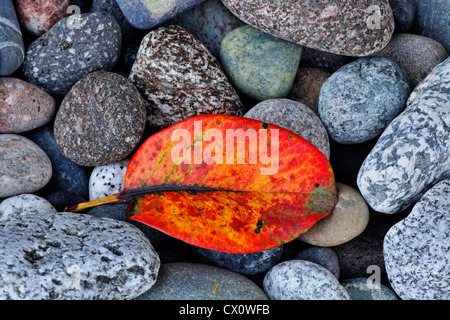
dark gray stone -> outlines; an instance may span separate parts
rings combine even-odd
[[[415,17],[416,9],[416,5],[415,0],[389,0],[389,3],[392,9],[394,17],[395,27],[394,32],[399,33],[406,32],[410,30],[412,26]]]
[[[339,280],[340,274],[340,270],[338,257],[332,248],[324,247],[319,247],[313,246],[302,251],[297,254],[296,259],[309,261],[320,265],[328,270]]]

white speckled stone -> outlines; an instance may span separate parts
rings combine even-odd
[[[4,200],[0,203],[0,220],[5,220],[12,216],[30,213],[54,212],[58,211],[47,200],[38,196],[31,194],[20,194],[22,195],[13,196],[8,198]]]
[[[406,110],[393,120],[381,136],[359,170],[357,181],[361,194],[372,208],[377,211],[390,214],[399,212],[418,200],[432,185],[450,176],[450,58],[440,64],[417,86],[408,99]]]
[[[404,300],[450,300],[450,294],[450,214],[450,178],[437,184],[425,194],[415,206],[407,217],[393,226],[386,234],[383,246],[386,269],[390,284],[398,295]]]
[[[156,280],[160,264],[159,257],[146,237],[135,227],[127,223],[111,219],[100,219],[86,215],[70,213],[54,213],[44,212],[39,214],[31,213],[19,215],[0,221],[0,255],[2,259],[0,266],[0,299],[27,300],[59,300],[132,299],[150,289]]]
[[[263,282],[263,289],[271,300],[349,300],[350,298],[346,290],[341,285],[334,275],[327,269],[313,262],[302,260],[289,260],[275,265],[265,276]]]
[[[125,174],[130,161],[129,159],[125,159],[108,165],[102,166],[98,166],[94,168],[91,174],[89,182],[89,197],[90,201],[119,193],[123,191]]]

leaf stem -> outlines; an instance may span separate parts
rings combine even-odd
[[[91,201],[69,206],[64,209],[64,212],[79,212],[86,209],[106,204],[109,204],[117,202],[127,202],[126,198],[125,200],[120,198],[121,193]]]

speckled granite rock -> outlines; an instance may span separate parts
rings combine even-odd
[[[241,274],[218,267],[203,264],[191,263],[166,263],[161,265],[157,280],[154,286],[147,292],[136,298],[136,300],[266,300],[268,299],[264,292],[253,282]]]
[[[272,267],[280,261],[282,255],[283,247],[279,245],[279,247],[264,251],[247,254],[233,254],[196,247],[195,250],[207,258],[220,266],[242,274],[252,275],[264,272]]]
[[[0,76],[9,76],[17,70],[23,63],[25,56],[24,42],[15,10],[12,0],[3,0],[0,4]]]
[[[129,22],[135,27],[139,29],[150,29],[177,15],[183,13],[206,0],[117,0],[117,4],[119,5],[121,10]]]
[[[235,87],[247,95],[257,100],[261,101],[269,99],[286,97],[292,87],[301,57],[302,47],[293,43],[280,39],[264,33],[250,26],[244,26],[233,30],[226,35],[221,42],[220,55],[222,65],[225,72]]]
[[[317,264],[325,268],[331,272],[338,280],[340,276],[340,270],[338,257],[332,248],[312,246],[299,252],[294,259],[310,261]]]
[[[440,63],[444,61],[449,55],[444,47],[437,41],[427,37],[411,34],[395,34],[388,45],[382,50],[376,53],[375,56],[384,57],[396,62],[407,74],[412,88],[416,86]]]
[[[394,292],[390,289],[382,284],[376,283],[368,279],[364,278],[354,278],[352,279],[348,279],[341,281],[341,284],[346,290],[349,294],[351,300],[398,300],[398,298]]]
[[[280,263],[276,265],[266,273],[263,282],[263,289],[271,300],[349,300],[349,296],[345,289],[341,286],[336,278],[330,271],[315,263],[303,260],[288,260]]]
[[[166,127],[193,116],[203,114],[224,114],[242,116],[242,103],[239,97],[221,69],[218,62],[198,40],[185,30],[178,26],[160,27],[147,34],[143,39],[129,77],[150,105],[147,114],[147,121],[151,126],[160,127]]]
[[[73,17],[64,18],[54,25],[51,29],[36,40],[29,46],[23,66],[23,72],[28,81],[51,94],[64,95],[83,76],[91,72],[102,69],[109,69],[117,64],[120,54],[122,41],[120,26],[112,16],[106,13],[89,13],[79,15],[78,19],[79,27],[74,23]]]
[[[343,144],[354,144],[368,141],[380,135],[390,122],[403,110],[410,91],[407,75],[397,64],[386,58],[373,57],[371,58],[361,58],[343,67],[334,73],[322,86],[319,98],[319,115],[331,138],[336,141]]]
[[[446,179],[437,184],[425,194],[413,208],[410,214],[403,220],[394,225],[387,233],[383,245],[386,269],[390,283],[397,294],[404,300],[450,300],[450,281],[449,277],[450,271],[449,261],[450,257],[450,214],[450,180]]]
[[[338,202],[330,215],[319,221],[305,233],[301,235],[298,239],[302,241],[316,246],[329,247],[336,246],[347,242],[353,239],[362,233],[368,225],[369,219],[369,209],[364,199],[356,189],[341,183],[337,182],[336,185],[338,193]]]
[[[98,219],[86,215],[67,213],[49,213],[43,212],[39,214],[31,213],[16,216],[0,222],[0,252],[3,262],[0,266],[0,299],[59,300],[132,299],[146,291],[155,283],[160,263],[159,257],[150,243],[139,230],[129,224],[109,219]]]
[[[313,111],[301,103],[299,102],[287,99],[270,99],[261,102],[256,105],[245,114],[244,117],[277,125],[295,133],[311,143],[328,158],[330,157],[330,146],[327,132],[319,118]]]
[[[128,159],[124,159],[117,162],[112,163],[104,166],[98,166],[94,168],[90,176],[89,183],[89,201],[112,195],[119,193],[123,190],[124,186],[124,180],[126,171],[130,160]]]
[[[22,136],[14,134],[0,134],[0,197],[7,197],[24,193],[32,193],[44,187],[49,181],[52,175],[52,166],[48,157],[40,147],[30,140]]]
[[[450,102],[450,58],[440,64],[417,86],[408,99],[406,110],[393,120],[381,136],[359,170],[357,181],[361,194],[372,208],[377,211],[390,214],[399,212],[418,200],[429,188],[437,182],[450,176]]]
[[[28,131],[44,125],[52,119],[56,111],[55,100],[48,94],[35,86],[20,79],[4,77],[0,79],[0,133],[19,133]]]
[[[44,212],[57,212],[57,210],[45,199],[35,195],[31,194],[23,194],[14,196],[7,198],[0,203],[0,220],[6,220],[17,215],[25,214],[30,213],[38,214]]]
[[[143,134],[145,128],[146,106],[145,102],[133,84],[126,77],[107,71],[99,71],[88,74],[73,86],[62,102],[55,119],[54,132],[56,141],[63,155],[73,162],[83,166],[103,166],[124,159],[138,144]]]
[[[349,56],[361,56],[370,54],[383,48],[389,41],[394,29],[394,20],[388,0],[380,0],[376,1],[362,0],[347,2],[339,2],[339,6],[334,0],[318,1],[306,0],[302,1],[282,0],[277,1],[267,0],[222,0],[233,14],[246,23],[262,31],[277,37],[316,49]],[[336,25],[342,26],[336,29]],[[353,41],[357,38],[358,42]]]
[[[220,58],[220,43],[226,34],[237,28],[246,25],[230,12],[223,4],[221,0],[208,0],[195,7],[191,10],[179,15],[167,22],[169,24],[179,25],[195,36],[199,41],[203,43],[216,58]]]
[[[105,12],[111,14],[117,21],[121,27],[123,37],[132,37],[136,30],[128,21],[123,14],[118,5],[116,0],[93,0],[89,13],[100,12]]]
[[[416,13],[412,29],[412,32],[429,37],[441,43],[445,47],[448,52],[450,52],[450,27],[448,15],[450,11],[450,2],[447,0],[432,0],[426,1],[418,0],[414,0],[417,6]]]
[[[392,9],[395,23],[395,32],[397,33],[408,32],[411,28],[415,17],[416,9],[416,5],[415,0],[389,0],[389,3]]]
[[[34,35],[39,36],[46,32],[55,24],[60,20],[67,16],[67,9],[71,4],[71,0],[16,0],[17,8],[17,12],[21,22],[26,29]]]

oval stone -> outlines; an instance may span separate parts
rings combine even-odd
[[[52,175],[52,166],[50,160],[44,151],[40,147],[30,140],[22,136],[14,134],[0,134],[0,197],[7,197],[24,193],[32,193],[44,187],[49,181]]]
[[[36,214],[44,212],[56,212],[57,210],[53,207],[51,203],[45,199],[35,195],[31,194],[23,194],[14,196],[7,198],[0,203],[0,220],[5,220],[16,215],[31,213],[35,213]]]
[[[0,133],[22,133],[42,126],[52,120],[55,113],[55,101],[53,97],[35,86],[27,82],[20,79],[4,77],[6,78],[0,78]]]
[[[125,174],[130,160],[128,159],[123,159],[123,160],[116,162],[103,166],[98,166],[93,169],[90,176],[89,183],[89,199],[90,201],[105,197],[119,193],[123,191]]]

